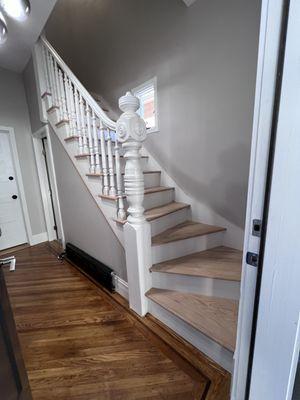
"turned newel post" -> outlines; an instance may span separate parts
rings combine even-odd
[[[144,195],[144,177],[141,162],[141,157],[140,150],[142,146],[142,142],[147,138],[145,121],[136,113],[139,107],[139,100],[128,91],[127,94],[119,99],[119,106],[123,113],[117,122],[117,137],[124,150],[124,157],[126,161],[125,168],[124,184],[128,207],[128,213],[127,222],[124,227],[124,235],[128,281],[129,293],[129,303],[131,308],[140,315],[145,315],[148,310],[148,302],[145,294],[151,287],[150,269],[151,265],[151,233],[150,224],[145,220],[143,203]]]

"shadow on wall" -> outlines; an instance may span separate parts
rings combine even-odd
[[[249,149],[244,143],[237,143],[234,147],[224,150],[219,154],[216,167],[213,175],[208,182],[202,182],[198,179],[199,175],[196,167],[194,175],[186,174],[184,168],[180,168],[179,164],[172,164],[172,168],[169,173],[181,182],[185,182],[184,190],[187,194],[196,199],[201,198],[201,202],[208,206],[223,218],[244,229],[247,195],[247,182],[239,180],[241,161],[249,160]]]

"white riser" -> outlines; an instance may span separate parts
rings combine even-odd
[[[144,174],[144,184],[145,188],[155,187],[160,186],[161,174],[162,173],[156,172],[154,173],[148,174]]]
[[[166,273],[152,272],[152,287],[162,289],[172,290],[189,293],[193,293],[210,296],[239,300],[240,294],[240,282],[224,280],[208,278]]]
[[[168,229],[186,221],[191,219],[191,208],[186,208],[181,210],[180,210],[157,219],[153,221],[151,221],[151,236],[154,236]]]
[[[146,210],[156,207],[162,206],[174,201],[175,194],[175,190],[166,190],[168,191],[154,192],[156,193],[146,194],[144,197],[144,201],[143,205]]]
[[[220,232],[211,234],[198,237],[181,240],[161,245],[152,246],[152,262],[153,264],[164,261],[183,256],[196,252],[205,250],[222,245],[223,241],[224,232]]]
[[[149,312],[155,317],[159,320],[166,325],[176,333],[194,346],[228,371],[232,373],[233,367],[233,353],[231,352],[214,341],[177,317],[149,299]]]

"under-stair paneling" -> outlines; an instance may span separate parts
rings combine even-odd
[[[54,162],[56,171],[59,197],[61,208],[62,218],[66,240],[72,243],[100,261],[114,269],[117,275],[123,279],[127,280],[125,256],[124,249],[99,208],[87,188],[55,133],[50,128]],[[99,193],[100,191],[100,180],[99,182]]]

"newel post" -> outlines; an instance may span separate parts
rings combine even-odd
[[[124,227],[124,234],[127,270],[129,293],[129,304],[132,309],[140,315],[145,315],[148,310],[148,303],[145,293],[151,286],[150,270],[151,264],[151,232],[150,225],[146,220],[144,214],[143,202],[144,196],[144,177],[141,162],[140,150],[142,146],[142,142],[146,139],[146,126],[144,121],[136,112],[139,107],[139,100],[128,91],[127,94],[119,99],[119,106],[123,113],[117,122],[117,136],[125,152],[124,156],[126,161],[124,183],[125,181],[125,192],[128,204],[128,213],[127,222]]]

